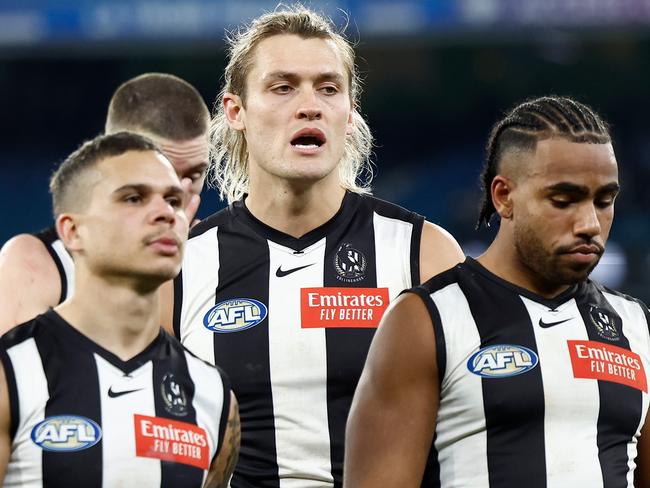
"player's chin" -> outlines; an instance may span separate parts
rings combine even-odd
[[[597,265],[599,260],[596,260],[590,263],[574,263],[573,266],[565,268],[563,274],[563,278],[564,283],[569,284],[574,284],[586,280]]]
[[[157,280],[162,282],[170,280],[174,278],[179,274],[181,267],[181,259],[176,259],[169,258],[164,262],[158,263],[154,268],[149,269],[147,275],[153,279]]]

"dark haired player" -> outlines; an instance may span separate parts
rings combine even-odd
[[[484,202],[479,221],[487,223],[495,212],[500,216],[500,226],[494,242],[478,260],[470,259],[401,296],[385,316],[372,345],[348,421],[346,447],[346,486],[357,488],[384,486],[500,487],[650,487],[647,422],[650,346],[648,309],[638,301],[587,279],[602,255],[614,216],[614,202],[619,190],[617,164],[606,125],[591,108],[567,98],[543,97],[516,106],[492,131],[483,178]]]
[[[209,112],[201,96],[193,86],[176,76],[160,73],[147,73],[129,80],[117,89],[110,102],[105,128],[107,134],[126,131],[142,134],[154,140],[172,163],[178,176],[196,197],[190,203],[192,216],[198,205],[198,195],[202,189],[208,163],[208,150],[207,135],[209,120]],[[3,313],[0,319],[0,332],[5,331],[17,324],[29,319],[60,303],[73,293],[74,264],[53,227],[37,234],[20,234],[9,240],[0,251],[0,300],[3,304]]]
[[[183,206],[186,195],[172,165],[149,139],[130,133],[117,133],[88,141],[59,167],[51,182],[57,233],[76,261],[75,292],[66,302],[5,334],[0,340],[0,480],[5,487],[68,486],[99,487],[226,487],[237,457],[239,437],[237,406],[225,374],[193,356],[159,326],[159,286],[178,274],[189,225]]]

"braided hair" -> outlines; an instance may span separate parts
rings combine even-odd
[[[586,143],[605,144],[611,142],[608,126],[593,109],[572,99],[553,95],[529,100],[520,104],[507,113],[505,117],[493,126],[486,149],[487,157],[481,176],[483,198],[477,225],[478,229],[483,222],[487,227],[492,216],[496,211],[491,198],[491,184],[499,169],[499,164],[505,152],[511,149],[534,151],[538,141],[554,137],[561,137],[577,143]]]

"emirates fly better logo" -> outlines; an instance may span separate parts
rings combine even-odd
[[[317,288],[301,288],[301,322],[302,328],[322,328],[337,327],[376,328],[380,321],[389,303],[388,288],[352,288],[321,287]]]

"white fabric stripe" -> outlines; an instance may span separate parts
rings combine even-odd
[[[322,239],[299,254],[293,254],[292,250],[269,241],[270,269],[287,269],[313,264],[305,268],[280,278],[271,272],[269,278],[269,354],[271,383],[275,418],[275,433],[279,464],[280,488],[297,488],[322,487],[324,483],[332,483],[327,406],[327,364],[325,330],[321,328],[307,329],[300,328],[300,287],[322,287],[325,248],[326,240]],[[282,479],[289,476],[294,479]]]
[[[411,278],[411,239],[413,224],[400,220],[384,217],[374,212],[373,217],[375,248],[375,263],[382,263],[376,267],[377,281],[377,287],[389,287],[389,295],[392,301],[403,289],[412,287]]]
[[[623,333],[628,340],[631,350],[639,355],[643,363],[646,375],[646,379],[650,382],[650,342],[649,325],[644,312],[638,303],[610,293],[604,293],[605,297],[622,319],[623,327]],[[629,488],[634,488],[633,477],[633,471],[636,467],[635,458],[637,454],[637,444],[641,429],[646,421],[650,398],[647,392],[642,393],[642,414],[638,428],[635,437],[631,439],[627,446],[629,471],[627,480]]]
[[[73,294],[75,283],[75,269],[73,259],[65,247],[60,239],[52,242],[52,247],[57,254],[63,266],[67,281],[67,291],[65,299],[67,299]]]
[[[31,431],[36,424],[44,420],[44,413],[45,405],[49,397],[47,381],[40,356],[34,339],[31,338],[7,350],[14,371],[19,401],[19,423],[13,443],[12,450],[4,482],[4,487],[42,487],[42,451],[31,439]]]
[[[585,325],[574,299],[564,303],[553,312],[546,306],[521,296],[523,302],[530,316],[537,346],[545,401],[545,420],[544,424],[547,479],[547,488],[564,488],[570,486],[582,486],[596,488],[603,486],[602,472],[598,455],[597,431],[600,401],[598,381],[590,379],[577,379],[573,377],[573,370],[567,340],[589,340]],[[546,328],[539,327],[540,318],[546,323],[568,320],[563,323]],[[579,436],[567,435],[567,432],[580,432]]]
[[[153,384],[153,365],[150,361],[127,376],[120,370],[95,353],[94,358],[97,365],[101,404],[102,450],[103,465],[113,469],[103,469],[102,485],[106,487],[129,486],[159,486],[161,481],[161,465],[159,459],[140,457],[136,456],[134,421],[134,413],[155,417],[155,410]],[[108,396],[109,388],[116,392],[139,390],[113,398]],[[137,412],[133,410],[137,404]]]
[[[189,240],[186,245],[182,270],[183,286],[180,331],[182,343],[196,355],[211,364],[215,364],[213,332],[203,326],[203,317],[214,305],[214,293],[218,284],[219,268],[219,253],[217,228],[213,228],[197,237]]]
[[[195,386],[193,404],[196,414],[196,424],[205,430],[208,435],[210,461],[212,460],[216,452],[219,441],[219,426],[224,407],[223,386],[219,372],[214,368],[210,367],[186,351],[185,355],[190,376]],[[203,483],[204,483],[209,471],[204,471]]]
[[[437,421],[435,446],[439,453],[441,485],[447,488],[489,488],[489,482],[487,460],[487,442],[486,423],[483,405],[481,377],[468,372],[466,364],[470,356],[480,348],[480,336],[466,298],[458,285],[454,283],[432,294],[431,297],[438,309],[444,330],[446,344],[447,364],[445,376],[442,381],[441,398]],[[459,438],[460,433],[470,431],[471,435]]]

